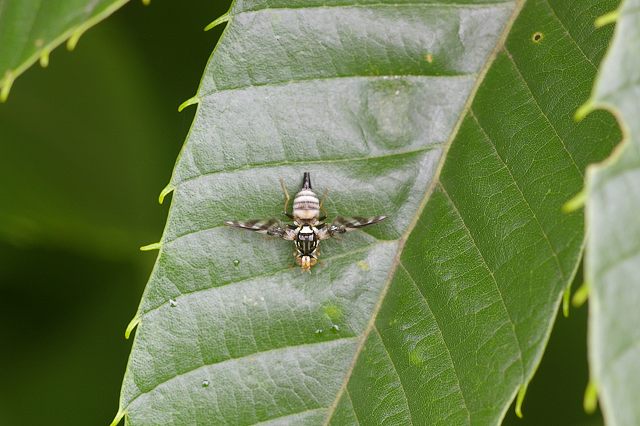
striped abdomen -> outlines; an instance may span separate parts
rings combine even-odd
[[[320,203],[315,193],[309,189],[304,189],[296,194],[293,205],[293,214],[294,218],[305,220],[313,219],[319,217],[320,209]]]

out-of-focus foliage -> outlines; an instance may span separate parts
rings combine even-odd
[[[165,168],[170,162],[170,154],[176,150],[176,142],[166,137],[173,133],[169,113],[175,110],[159,107],[162,97],[156,82],[147,75],[153,69],[147,69],[136,49],[116,26],[118,22],[87,34],[87,43],[71,54],[64,51],[56,52],[49,70],[35,69],[16,85],[14,95],[7,104],[0,105],[0,123],[3,154],[0,158],[0,222],[0,237],[18,243],[46,243],[64,246],[84,251],[95,251],[111,257],[132,255],[137,246],[157,236],[162,218],[150,188],[158,188],[169,177]]]
[[[589,168],[587,183],[587,222],[590,234],[584,272],[590,291],[590,366],[607,424],[613,426],[640,425],[640,327],[640,184],[640,0],[624,0],[618,13],[615,36],[600,70],[591,100],[587,104],[590,109],[606,108],[615,113],[624,131],[624,142],[606,162]]]
[[[167,182],[191,119],[192,112],[176,113],[177,106],[196,89],[202,69],[220,31],[205,33],[201,29],[214,17],[224,12],[229,4],[212,4],[207,0],[190,1],[187,8],[180,2],[157,0],[147,8],[135,1],[84,35],[78,47],[71,53],[61,48],[52,53],[48,68],[33,67],[15,82],[9,100],[0,106],[0,319],[0,366],[0,398],[1,424],[15,426],[52,425],[76,426],[105,425],[112,419],[130,346],[123,337],[124,329],[134,312],[154,257],[138,251],[140,245],[159,239],[167,209],[157,204],[157,194]]]
[[[206,7],[206,1],[193,2],[191,13],[174,10],[171,17],[165,10],[169,8],[163,1],[146,8],[136,2],[126,8],[129,18],[117,14],[113,22],[95,29],[85,35],[84,43],[71,53],[61,49],[53,53],[48,69],[33,69],[15,84],[13,97],[5,104],[0,105],[0,139],[2,146],[0,167],[0,237],[18,244],[45,243],[86,251],[94,251],[112,258],[132,256],[140,245],[157,240],[163,221],[162,211],[155,202],[160,189],[166,184],[189,121],[190,112],[178,117],[174,108],[194,91],[199,77],[189,66],[204,63],[209,53],[203,51],[215,41],[202,33],[200,24],[207,21],[209,15],[224,9],[225,5]],[[185,27],[180,34],[158,34],[167,20]],[[189,55],[199,49],[203,53]]]
[[[73,49],[84,32],[125,4],[127,0],[0,0],[0,102],[6,100],[14,80],[39,58],[42,65],[47,66],[51,51],[67,39],[68,48]]]

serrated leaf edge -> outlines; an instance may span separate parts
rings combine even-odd
[[[76,46],[80,38],[87,30],[101,22],[127,3],[130,0],[116,0],[101,12],[78,25],[64,32],[47,44],[42,47],[17,67],[6,71],[5,75],[0,79],[0,103],[5,102],[8,98],[12,86],[16,78],[23,73],[37,61],[39,60],[42,67],[47,67],[49,62],[49,56],[52,51],[67,40],[67,46],[68,50],[73,50]]]

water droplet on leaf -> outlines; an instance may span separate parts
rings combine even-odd
[[[176,307],[177,305],[177,301],[173,299],[171,299],[170,298],[169,303],[171,307]]]
[[[238,259],[237,259],[233,260],[234,267],[235,265],[236,267],[239,266],[240,262]]]
[[[210,383],[209,380],[203,380],[202,385],[202,387],[208,387]]]

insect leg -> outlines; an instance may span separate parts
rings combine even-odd
[[[287,212],[288,208],[288,204],[290,200],[290,197],[286,188],[283,178],[280,178],[280,181],[281,187],[285,195],[285,200],[283,212],[284,215],[292,219],[293,217],[292,215]]]
[[[328,216],[326,210],[324,209],[323,204],[326,199],[328,192],[328,188],[326,188],[323,193],[319,206],[319,208],[322,212],[324,216],[319,220],[324,220]]]

